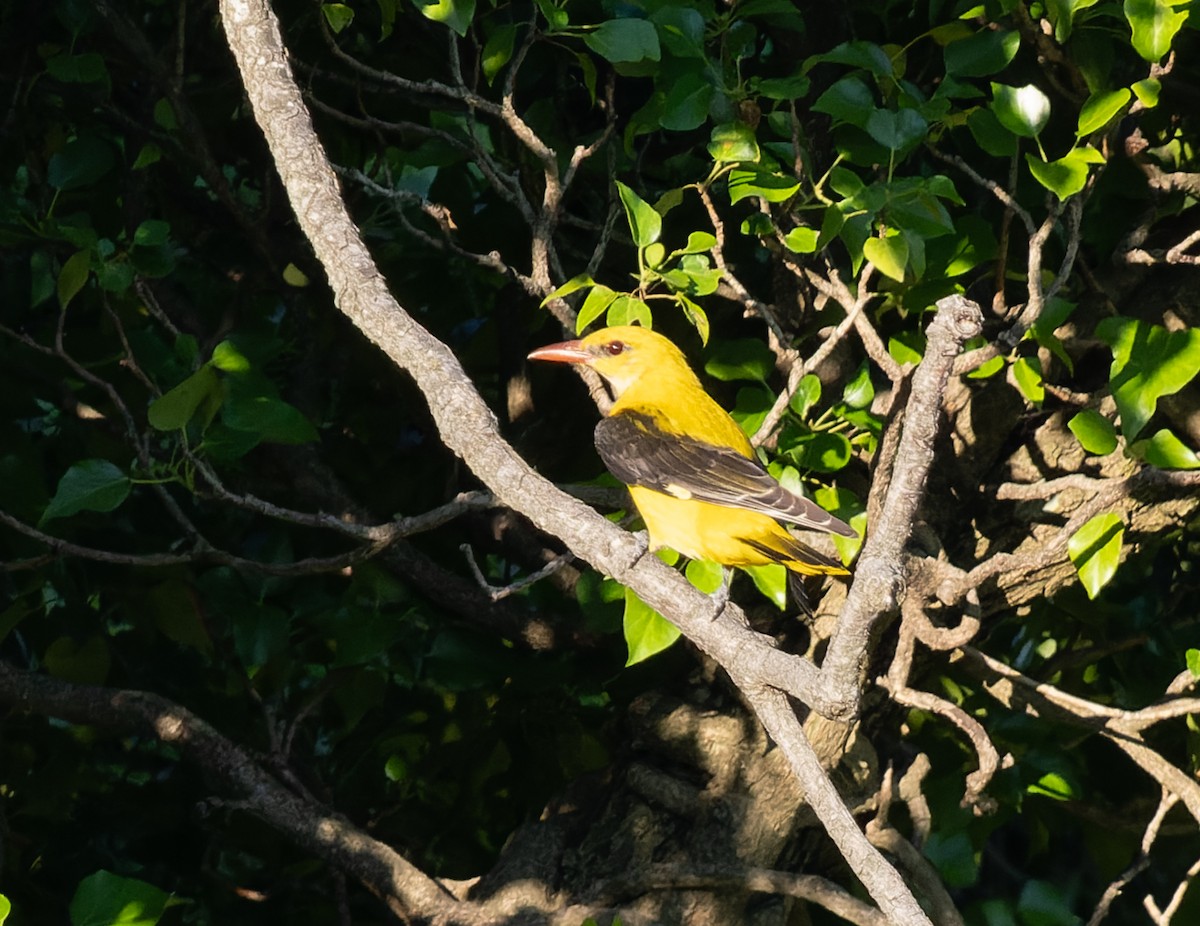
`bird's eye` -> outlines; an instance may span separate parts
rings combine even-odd
[[[619,340],[614,340],[604,344],[604,349],[609,355],[616,356],[622,353],[627,349],[627,345],[623,342]]]

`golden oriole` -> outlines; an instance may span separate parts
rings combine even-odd
[[[615,399],[608,416],[595,429],[595,444],[608,469],[627,486],[646,527],[651,548],[669,547],[690,558],[714,561],[724,566],[746,566],[778,563],[801,575],[847,574],[848,569],[793,537],[779,522],[787,522],[812,530],[856,537],[854,529],[815,504],[785,489],[759,464],[749,440],[734,420],[705,391],[678,348],[665,337],[641,327],[621,326],[602,329],[582,339],[542,347],[529,354],[529,359],[588,364],[608,382]]]

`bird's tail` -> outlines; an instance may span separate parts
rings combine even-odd
[[[775,562],[783,565],[792,572],[804,575],[847,575],[850,571],[839,562],[819,552],[792,536],[783,532],[769,537],[769,542],[756,539],[747,539],[748,543]]]

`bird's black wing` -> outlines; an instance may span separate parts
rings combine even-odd
[[[599,453],[612,474],[627,485],[644,487],[680,498],[690,498],[723,506],[754,511],[809,529],[852,537],[857,535],[853,529],[817,505],[789,491],[773,478],[756,460],[742,456],[734,449],[715,445],[684,435],[666,432],[647,414],[623,411],[600,421],[595,430],[595,442]]]

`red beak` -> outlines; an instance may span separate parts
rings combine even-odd
[[[588,363],[593,359],[591,354],[582,347],[582,342],[578,340],[571,340],[542,347],[533,351],[528,355],[528,359],[570,363]]]

